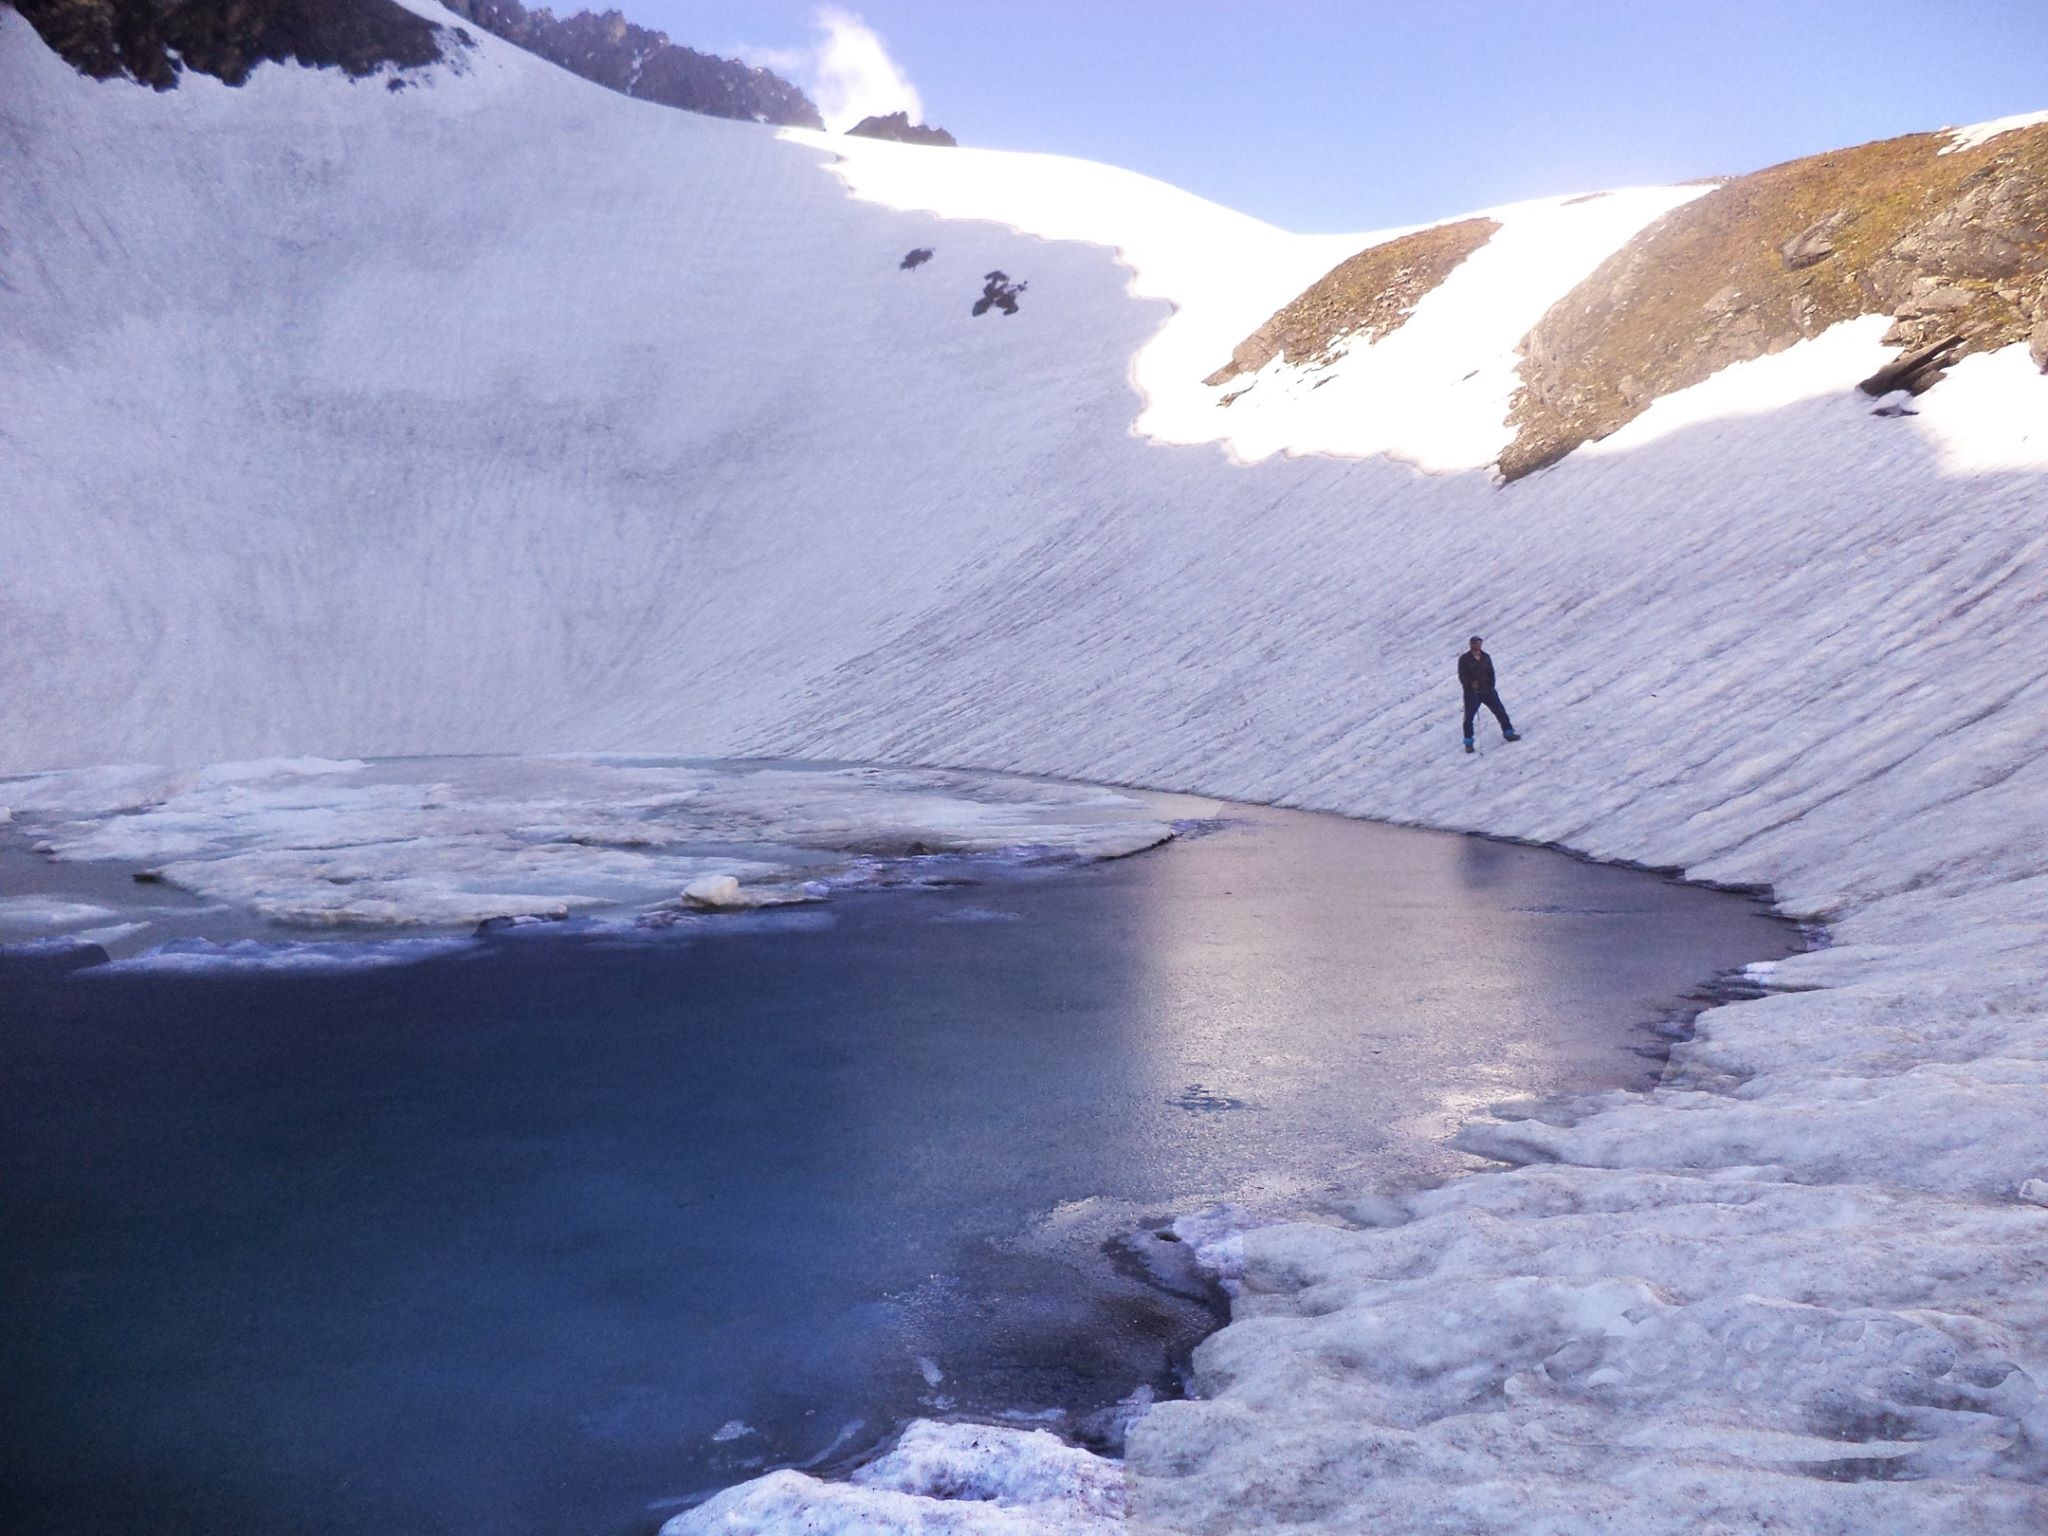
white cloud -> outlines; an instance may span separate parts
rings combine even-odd
[[[923,121],[922,99],[900,66],[893,60],[880,36],[855,13],[828,4],[813,14],[818,40],[807,48],[746,47],[738,50],[749,62],[791,76],[815,101],[828,129],[841,133],[866,117],[905,111],[913,123]]]

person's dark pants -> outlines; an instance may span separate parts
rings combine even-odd
[[[1513,731],[1512,723],[1498,696],[1497,689],[1477,690],[1468,687],[1464,689],[1463,734],[1468,742],[1473,738],[1475,721],[1479,708],[1483,705],[1493,714],[1505,735]]]

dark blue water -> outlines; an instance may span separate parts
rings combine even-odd
[[[334,975],[69,973],[18,964],[0,974],[0,1275],[6,1286],[0,1528],[14,1536],[94,1532],[548,1536],[650,1531],[683,1503],[772,1465],[844,1466],[914,1413],[1038,1413],[1073,1435],[1114,1443],[1113,1405],[1139,1387],[1169,1392],[1190,1345],[1217,1322],[1213,1299],[1175,1273],[1150,1228],[1211,1198],[1281,1212],[1466,1168],[1444,1140],[1462,1117],[1497,1099],[1648,1081],[1650,1025],[1717,971],[1788,951],[1795,935],[1747,901],[1532,849],[1258,810],[1220,832],[1107,866],[844,899],[823,910],[733,921],[707,936],[632,943],[519,934],[412,967]]]

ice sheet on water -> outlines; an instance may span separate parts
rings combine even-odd
[[[99,946],[104,948],[121,944],[149,930],[152,926],[149,922],[136,921],[116,923],[104,926],[79,930],[66,936],[79,943]]]
[[[749,909],[824,898],[835,883],[862,884],[905,860],[1029,852],[1064,859],[1116,858],[1168,839],[1173,830],[1136,799],[1106,789],[957,772],[841,767],[548,758],[391,761],[274,760],[177,772],[137,767],[39,775],[8,786],[23,814],[15,830],[58,862],[115,862],[260,920],[302,927],[345,929],[468,928],[496,919],[556,919],[588,914]],[[119,913],[25,898],[0,910],[0,925],[83,926]]]
[[[28,894],[0,897],[0,942],[17,935],[74,931],[116,916],[113,909],[94,903],[70,900],[54,896]]]
[[[268,942],[244,939],[221,944],[202,939],[177,939],[146,952],[122,958],[96,968],[96,973],[150,972],[195,974],[208,972],[261,971],[305,973],[379,969],[463,951],[474,946],[474,940],[448,935],[364,942]]]

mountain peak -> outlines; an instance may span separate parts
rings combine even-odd
[[[853,135],[917,144],[957,148],[957,139],[944,128],[925,124],[912,124],[906,111],[899,111],[885,115],[869,115],[847,131]]]

